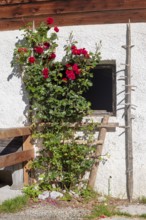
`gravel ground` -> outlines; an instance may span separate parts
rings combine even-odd
[[[85,216],[86,216],[91,212],[85,208],[81,208],[63,207],[56,207],[56,205],[44,204],[45,203],[40,203],[32,206],[20,212],[12,214],[0,214],[0,220],[83,220]],[[132,205],[123,206],[125,205],[121,206],[118,207],[120,211],[130,213],[128,214],[136,215],[140,215],[144,213],[146,213],[146,205],[137,204],[134,205],[130,204]],[[114,217],[104,218],[104,220],[140,220],[140,218],[136,217],[129,218],[122,216],[123,217],[117,216],[112,216]]]
[[[61,207],[56,207],[56,205],[44,204],[45,203],[40,203],[38,204],[30,206],[32,207],[27,208],[20,212],[11,214],[0,214],[0,220],[83,220],[85,216],[87,216],[90,212],[90,211],[84,208]],[[120,206],[118,207],[121,212],[125,212],[134,215],[140,215],[144,213],[146,213],[146,205],[136,204],[138,205],[131,205],[133,204],[126,206]],[[131,218],[116,216],[115,216],[108,218],[104,218],[104,220],[131,220],[129,219],[135,220],[139,220],[140,218],[133,217]]]
[[[53,206],[39,204],[17,213],[11,214],[0,214],[0,220],[81,220],[84,218],[82,217],[86,215],[90,212],[88,210],[82,209],[67,207],[58,208]]]
[[[132,204],[128,205],[118,206],[118,208],[121,212],[125,212],[130,214],[133,215],[139,215],[146,214],[146,204]]]

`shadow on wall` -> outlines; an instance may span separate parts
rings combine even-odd
[[[9,138],[2,140],[0,140],[0,156],[3,156],[8,154],[22,151],[23,139],[22,137],[17,137],[13,138]],[[16,181],[18,181],[18,177],[17,175],[17,180],[15,179],[13,177],[16,172],[17,171],[21,169],[22,169],[21,173],[23,173],[22,165],[20,163],[19,165],[15,165],[7,167],[0,169],[0,187],[6,185],[10,185],[11,187],[13,183],[14,185]],[[20,170],[19,173],[19,182],[23,183],[23,178],[22,174],[20,177]]]
[[[14,77],[20,78],[21,82],[21,85],[20,92],[22,96],[22,100],[25,104],[25,108],[23,112],[24,115],[27,119],[28,117],[29,103],[28,94],[25,88],[25,86],[22,79],[23,71],[23,69],[17,64],[15,64],[14,56],[14,52],[13,54],[12,61],[11,60],[12,71],[10,75],[8,76],[7,81],[9,81]],[[24,40],[18,40],[15,44],[15,48],[20,42],[20,45],[23,41]],[[25,126],[29,124],[29,123],[27,120],[23,122]]]

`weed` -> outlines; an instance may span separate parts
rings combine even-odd
[[[139,203],[146,204],[146,197],[144,196],[143,196],[139,198]]]
[[[126,212],[116,211],[115,211],[114,215],[123,216],[128,217],[132,217],[132,215]]]
[[[0,206],[0,213],[13,213],[18,211],[25,207],[28,203],[29,199],[29,197],[25,195],[26,196],[19,196],[13,199],[10,199],[3,202]]]
[[[85,202],[89,202],[91,200],[96,198],[98,194],[96,194],[98,193],[93,190],[89,188],[84,188],[86,189],[82,189],[79,194],[84,200]]]
[[[72,196],[68,193],[65,193],[63,197],[61,198],[60,199],[60,200],[65,201],[71,201],[72,200]]]
[[[105,216],[109,217],[113,216],[115,212],[114,213],[114,208],[109,206],[103,205],[105,204],[101,204],[99,205],[94,207],[94,209],[92,211],[90,216],[87,216],[87,219],[93,219],[98,217]]]
[[[99,205],[94,207],[93,211],[92,209],[91,215],[86,217],[86,219],[92,219],[100,217],[104,217],[119,216],[132,217],[132,215],[126,212],[122,212],[116,209],[116,207],[114,206],[102,204]],[[145,217],[146,219],[146,215],[145,213]]]
[[[29,185],[31,186],[26,186],[23,188],[23,192],[28,196],[29,196],[29,197],[34,199],[38,197],[38,196],[41,192],[39,186],[35,185]]]
[[[144,218],[146,218],[146,213],[144,213],[139,216],[139,217]]]

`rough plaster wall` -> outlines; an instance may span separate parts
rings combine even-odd
[[[15,42],[19,39],[15,38],[19,35],[20,35],[19,31],[7,31],[3,32],[0,32],[0,46],[1,44],[0,51],[0,128],[15,127],[20,126],[24,126],[26,119],[24,115],[26,103],[28,103],[28,101],[24,91],[22,83],[20,78],[13,76],[12,75],[13,70],[11,67],[11,63],[13,55],[13,51],[15,46]]]
[[[146,184],[146,149],[145,151],[146,139],[145,135],[146,129],[146,89],[145,85],[146,77],[145,73],[146,71],[146,66],[145,62],[146,58],[146,50],[144,50],[146,43],[146,24],[142,23],[142,24],[131,24],[132,34],[132,42],[135,46],[132,50],[132,84],[137,86],[136,91],[132,93],[132,97],[133,103],[137,105],[136,111],[133,111],[135,118],[133,122],[133,137],[134,159],[134,197],[138,197],[142,195],[146,195],[145,182]],[[126,24],[114,24],[112,25],[97,25],[68,27],[61,27],[59,34],[59,48],[56,52],[60,55],[56,58],[60,59],[63,53],[63,45],[65,44],[70,32],[73,31],[75,38],[78,42],[79,47],[86,47],[88,50],[95,51],[95,43],[99,43],[100,39],[102,41],[101,54],[103,60],[116,60],[117,76],[117,116],[109,118],[111,122],[119,122],[120,125],[124,125],[124,119],[122,118],[123,112],[122,108],[123,106],[121,102],[124,97],[123,89],[123,81],[119,80],[119,77],[124,76],[125,50],[120,46],[125,45]],[[1,72],[0,77],[0,107],[0,127],[12,127],[24,125],[26,120],[24,114],[27,101],[26,96],[22,97],[23,91],[21,88],[21,81],[19,78],[15,77],[8,81],[8,76],[13,72],[10,66],[14,45],[17,40],[16,37],[19,33],[18,31],[12,31],[10,32],[1,32],[0,35],[1,46],[0,53],[0,68]],[[126,194],[125,158],[125,137],[122,133],[125,129],[117,128],[116,132],[107,134],[103,152],[102,154],[109,153],[110,157],[105,164],[101,163],[98,171],[95,189],[100,192],[106,194],[110,191],[111,195],[118,197],[125,198]]]

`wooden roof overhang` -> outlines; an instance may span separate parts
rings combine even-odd
[[[55,25],[61,26],[76,25],[102,24],[115,23],[126,23],[130,20],[132,22],[146,22],[146,0],[0,0],[0,30],[11,30],[18,29],[25,24],[35,19],[36,24],[40,22],[40,21],[44,21],[47,17],[53,17],[55,21]]]

